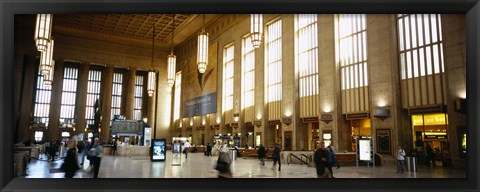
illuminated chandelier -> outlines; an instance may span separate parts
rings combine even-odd
[[[50,42],[47,47],[46,51],[41,52],[40,65],[40,69],[41,73],[44,77],[45,78],[51,73],[53,73],[53,68],[52,64],[53,56],[54,40],[52,39],[51,38]]]
[[[37,14],[36,22],[35,33],[34,37],[36,45],[38,51],[42,52],[46,51],[51,38],[52,21],[53,15],[51,14]]]
[[[261,14],[251,14],[251,36],[252,44],[254,48],[259,48],[261,44],[263,31],[263,15]]]
[[[208,64],[208,33],[205,32],[205,15],[203,15],[203,25],[202,30],[198,36],[198,41],[197,58],[197,62],[199,73],[204,73]]]
[[[173,87],[175,80],[175,73],[176,61],[176,57],[173,52],[173,46],[174,36],[175,24],[174,26],[175,19],[175,15],[173,15],[172,22],[173,27],[172,34],[171,50],[171,54],[169,55],[168,56],[168,61],[167,59],[168,65],[167,84],[169,87]]]
[[[148,73],[148,79],[147,92],[149,97],[153,96],[153,95],[155,91],[155,83],[156,73],[153,68],[154,58],[154,51],[155,27],[153,27],[152,44],[152,55],[151,68]]]
[[[51,62],[51,70],[47,76],[44,76],[44,84],[47,86],[51,86],[53,82],[53,78],[54,72],[55,61],[53,59]]]

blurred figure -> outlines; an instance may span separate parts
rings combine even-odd
[[[320,178],[330,178],[331,176],[330,171],[328,168],[328,152],[325,147],[325,143],[323,142],[320,143],[320,148],[315,151],[314,156],[314,160],[316,167],[317,177]]]
[[[334,178],[333,176],[333,172],[332,168],[336,163],[335,153],[332,148],[333,147],[329,146],[327,147],[328,155],[328,159],[327,157],[328,163],[328,168],[331,174],[331,177]]]
[[[258,150],[258,157],[260,161],[260,165],[261,163],[264,167],[265,163],[265,158],[264,160],[266,153],[265,147],[261,144],[260,143]]]
[[[189,149],[191,146],[191,145],[187,139],[183,146],[184,150],[183,148],[183,153],[185,154],[185,158],[189,157],[188,156]]]
[[[92,162],[94,171],[94,175],[93,178],[98,178],[98,174],[102,156],[103,156],[103,147],[100,142],[99,138],[95,138],[94,140],[94,144],[90,150],[89,151],[90,161]]]
[[[113,139],[112,142],[112,151],[111,152],[113,156],[115,156],[117,148],[117,143],[115,139]]]
[[[435,163],[434,155],[432,147],[431,148],[430,144],[426,144],[425,151],[425,160],[427,165],[430,165],[430,162],[432,162],[433,166],[436,166]]]
[[[280,156],[281,150],[278,143],[276,143],[274,148],[272,158],[274,163],[273,164],[272,170],[275,170],[276,165],[277,161],[279,166],[278,168],[278,171],[281,171],[281,165]]]
[[[84,144],[84,150],[82,151],[81,160],[82,158],[80,165],[83,166],[85,158],[86,157],[89,150],[90,150],[91,146],[90,141],[89,143],[88,138],[85,138],[83,142]]]
[[[222,144],[224,145],[220,148],[219,157],[217,161],[217,164],[215,168],[219,172],[218,174],[218,178],[231,178],[232,176],[231,170],[230,168],[231,160],[229,156],[227,145],[228,144]]]
[[[67,144],[68,149],[66,153],[66,158],[65,156],[64,162],[61,167],[61,168],[65,173],[65,178],[73,178],[73,177],[78,169],[79,169],[79,167],[77,159],[77,151],[75,145],[76,147],[76,141],[72,139],[73,140],[69,140]]]
[[[212,156],[211,151],[212,153],[212,143],[208,143],[208,145],[206,147],[206,156]]]

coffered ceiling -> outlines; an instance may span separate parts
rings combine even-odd
[[[204,22],[209,22],[217,17],[214,15],[205,16],[205,21],[202,20],[202,16],[197,14],[55,14],[53,18],[54,29],[58,29],[62,30],[68,29],[69,32],[74,30],[80,33],[85,32],[89,34],[98,34],[111,36],[115,36],[117,38],[123,38],[134,39],[147,42],[151,42],[153,34],[155,36],[155,40],[160,41],[164,44],[170,46],[172,32],[175,31],[175,44],[182,42],[187,38],[197,33],[201,28]],[[154,31],[153,27],[155,27],[155,35]]]

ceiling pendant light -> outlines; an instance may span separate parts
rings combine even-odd
[[[51,86],[53,82],[53,78],[54,72],[55,61],[53,59],[51,62],[51,69],[48,75],[46,76],[44,76],[44,84],[47,86]]]
[[[46,51],[51,38],[52,21],[53,15],[51,14],[37,14],[36,23],[35,33],[34,37],[36,45],[38,51],[42,52]]]
[[[155,80],[156,76],[155,72],[153,68],[154,58],[154,51],[155,27],[153,27],[152,44],[152,55],[151,68],[148,73],[148,79],[147,92],[149,97],[153,96],[153,95],[155,91]]]
[[[202,30],[198,36],[198,41],[197,58],[197,62],[199,73],[204,73],[208,64],[208,33],[205,32],[205,15],[203,15],[203,25]]]
[[[167,84],[169,87],[173,87],[175,80],[175,75],[176,61],[176,57],[173,52],[173,46],[174,36],[175,24],[174,26],[175,20],[175,15],[173,15],[172,22],[173,27],[172,34],[171,50],[171,54],[169,55],[168,56],[168,61],[167,59],[168,65]]]
[[[252,44],[254,48],[259,48],[261,44],[263,31],[263,15],[261,14],[251,14],[251,36]]]
[[[41,52],[40,65],[40,70],[44,78],[50,74],[53,69],[52,66],[52,59],[53,61],[52,55],[53,57],[54,40],[52,39],[51,38],[50,42],[47,47],[46,51]]]

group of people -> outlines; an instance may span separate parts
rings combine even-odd
[[[317,177],[320,178],[334,178],[333,173],[332,167],[335,166],[338,168],[336,169],[341,168],[336,160],[335,152],[332,146],[325,147],[325,143],[321,141],[320,146],[320,148],[315,151],[314,154],[314,160],[316,167]]]
[[[90,144],[87,138],[83,141],[78,142],[73,139],[68,141],[67,146],[68,149],[65,157],[64,162],[61,166],[61,170],[65,172],[65,178],[72,178],[75,174],[80,168],[81,165],[82,167],[84,162],[85,156],[90,161],[90,165],[94,167],[93,168],[94,173],[93,178],[97,178],[100,166],[101,159],[103,154],[103,147],[100,142],[99,138],[95,138],[93,144]],[[79,165],[78,158],[78,154],[81,153],[81,162]]]

